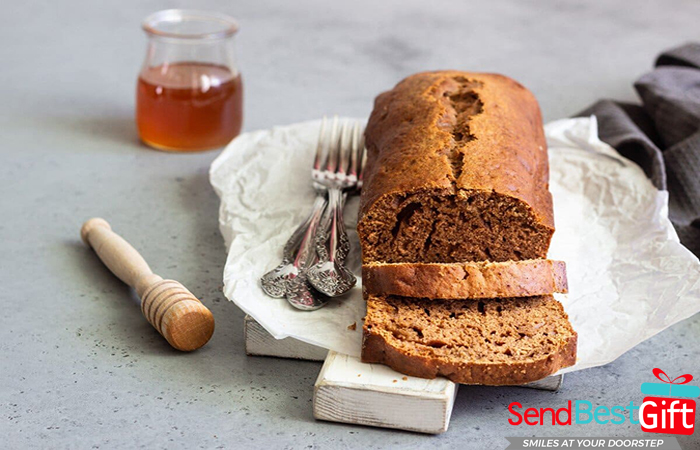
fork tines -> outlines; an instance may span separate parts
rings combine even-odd
[[[354,185],[358,183],[365,158],[364,143],[364,127],[361,122],[348,119],[342,121],[335,115],[330,122],[324,115],[321,127],[313,168],[315,177],[341,181]]]

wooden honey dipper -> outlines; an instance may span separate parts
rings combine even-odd
[[[184,351],[196,350],[208,342],[214,331],[214,319],[212,313],[187,289],[179,282],[172,280],[165,280],[153,272],[140,254],[122,237],[113,232],[108,222],[100,218],[92,218],[85,222],[81,229],[81,238],[88,246],[92,247],[105,265],[120,279],[128,285],[134,288],[141,299],[141,309],[145,317],[174,348]]]

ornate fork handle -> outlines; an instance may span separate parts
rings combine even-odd
[[[336,222],[338,227],[337,242],[335,245],[335,259],[339,264],[343,264],[349,253],[350,249],[350,244],[346,228],[344,222],[344,218],[343,213],[345,205],[345,201],[348,194],[342,193],[334,210],[336,211]]]
[[[320,292],[331,297],[339,296],[349,291],[357,282],[356,278],[342,263],[349,251],[349,242],[343,221],[343,214],[344,199],[342,191],[336,188],[329,188],[329,204],[324,215],[324,219],[320,226],[316,241],[316,251],[319,256],[319,261],[307,271],[308,280],[313,287]]]
[[[323,213],[326,208],[325,198],[323,202],[318,208],[315,202],[308,228],[302,238],[299,250],[294,260],[290,265],[293,269],[286,280],[285,297],[292,306],[298,309],[309,311],[318,309],[326,305],[329,300],[327,296],[322,293],[313,290],[308,281],[308,277],[307,270],[317,262],[317,256],[315,246],[315,238]]]
[[[316,248],[320,261],[334,261],[342,265],[348,254],[350,247],[349,241],[343,218],[343,212],[345,201],[345,196],[340,189],[335,189],[328,190],[329,203],[324,216],[324,220],[319,228],[319,233],[317,233]]]
[[[265,293],[274,298],[280,298],[284,297],[288,278],[295,268],[292,262],[296,259],[302,248],[302,244],[305,236],[309,234],[311,228],[315,231],[318,225],[318,218],[325,207],[327,202],[324,195],[317,195],[313,205],[312,210],[306,218],[296,229],[286,243],[283,250],[283,258],[281,262],[278,266],[261,277],[261,285]],[[304,259],[308,259],[309,248],[305,249]],[[312,226],[314,219],[317,223]]]
[[[315,200],[312,212],[310,215],[308,224],[301,238],[298,250],[291,264],[300,270],[304,270],[313,265],[316,259],[316,255],[314,245],[314,238],[316,235],[323,212],[327,209],[327,202],[325,196],[319,194]]]
[[[312,210],[306,218],[295,230],[292,235],[283,247],[283,265],[294,260],[300,248],[302,240],[311,223],[313,215],[317,208],[315,203],[312,209]],[[325,200],[322,195],[318,195],[315,200],[315,202],[320,202],[321,206],[325,205]]]

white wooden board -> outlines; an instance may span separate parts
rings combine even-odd
[[[313,412],[316,419],[398,429],[434,434],[441,433],[447,430],[458,386],[445,378],[427,379],[406,376],[383,365],[363,363],[357,358],[329,351],[314,388]]]
[[[542,390],[557,391],[560,389],[563,383],[564,376],[562,373],[557,375],[553,375],[538,381],[533,382],[517,387],[522,387]]]
[[[246,351],[247,355],[264,356],[268,356],[316,361],[324,361],[328,352],[326,349],[291,338],[277,340],[271,335],[258,323],[250,316],[246,315],[244,321],[244,327]]]

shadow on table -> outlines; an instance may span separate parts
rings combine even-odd
[[[144,318],[140,309],[140,302],[134,290],[122,282],[107,268],[93,251],[78,239],[63,242],[63,251],[68,260],[66,265],[55,270],[64,270],[80,277],[80,289],[86,297],[91,297],[97,302],[90,305],[94,308],[101,310],[99,315],[95,315],[93,320],[86,320],[85,327],[95,329],[100,335],[100,340],[110,347],[137,350],[144,354],[176,352]],[[84,309],[85,305],[72,305],[77,309]],[[107,333],[99,332],[100,328]]]
[[[82,116],[47,116],[39,119],[41,128],[50,130],[54,129],[62,131],[68,130],[72,133],[78,134],[88,138],[93,139],[97,142],[106,141],[119,144],[145,148],[149,148],[140,141],[133,114],[103,114],[105,115]]]

